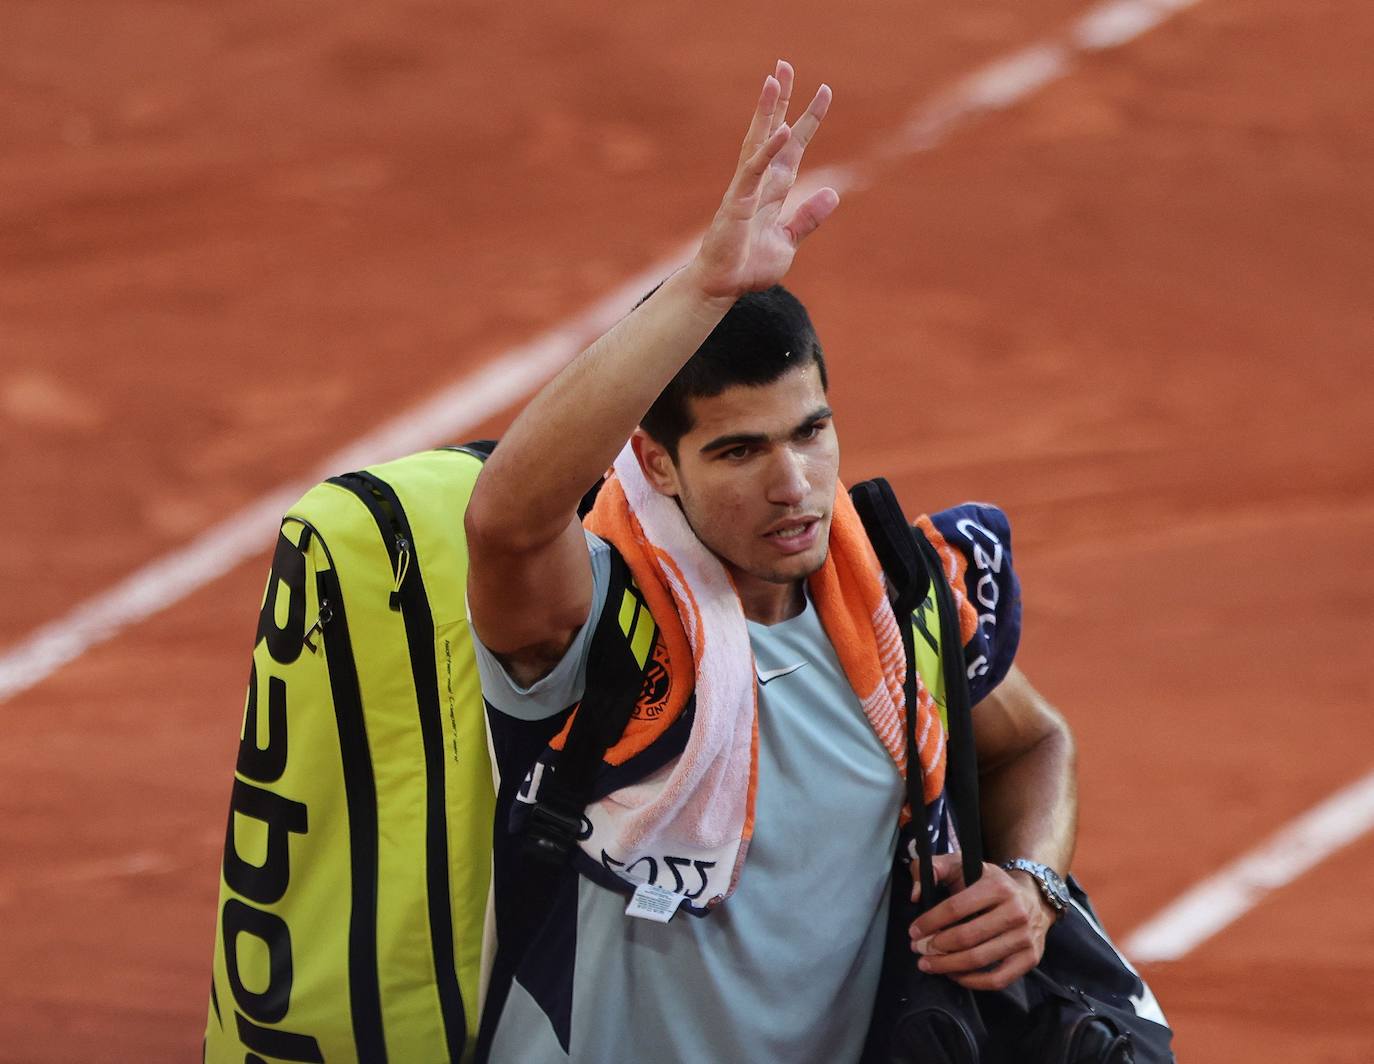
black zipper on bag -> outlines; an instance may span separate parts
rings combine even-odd
[[[315,574],[319,611],[316,621],[302,638],[304,648],[317,655],[321,647],[313,640],[317,635],[323,648],[338,737],[348,823],[350,879],[350,901],[348,939],[349,1007],[357,1060],[385,1064],[386,1054],[382,1015],[377,942],[377,913],[378,829],[375,779],[364,721],[361,694],[341,590],[332,554],[316,528],[298,516],[288,517],[304,527],[298,548],[303,554],[314,536],[329,561],[329,568]],[[301,1060],[321,1058],[300,1056]]]
[[[355,494],[366,506],[376,522],[392,565],[393,585],[388,605],[403,616],[418,707],[426,772],[426,874],[431,942],[447,1048],[452,1060],[461,1059],[466,1043],[466,1017],[454,960],[452,911],[450,905],[443,731],[438,689],[433,620],[408,519],[395,491],[382,479],[362,471],[333,478],[329,481]]]
[[[376,785],[365,726],[359,682],[337,573],[332,567],[317,574],[317,589],[322,611],[318,627],[325,650],[326,664],[335,708],[349,825],[351,898],[348,947],[351,1014],[355,1043],[360,1061],[385,1062],[386,1052],[382,1017],[377,938],[378,888],[378,832]]]

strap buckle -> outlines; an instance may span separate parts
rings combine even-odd
[[[524,851],[527,856],[542,864],[558,866],[566,862],[568,854],[582,834],[582,811],[570,812],[555,807],[548,801],[542,801],[535,804],[527,819],[524,830]]]

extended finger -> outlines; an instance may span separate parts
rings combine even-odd
[[[1035,949],[1029,928],[1021,927],[1012,929],[969,949],[946,953],[923,956],[918,963],[920,970],[933,974],[973,973],[1003,961],[1016,954]]]
[[[781,87],[776,77],[770,74],[765,79],[747,132],[741,147],[740,157],[741,162],[753,156],[760,146],[777,130],[773,119],[781,91]]]
[[[790,99],[794,81],[794,71],[792,66],[786,61],[779,58],[774,75],[780,86],[779,98],[773,112],[769,131],[770,135],[785,121],[790,103]]]
[[[803,148],[808,144],[823,120],[833,99],[833,92],[827,84],[822,83],[807,109],[794,125],[794,132]]]
[[[741,202],[754,196],[757,192],[764,173],[780,151],[790,138],[791,128],[784,123],[748,158],[742,161],[727,194],[727,201]]]
[[[836,190],[827,186],[815,192],[796,208],[784,227],[791,236],[794,246],[798,245],[824,222],[839,204],[840,198]],[[915,889],[919,891],[919,883]]]
[[[830,106],[833,96],[832,92],[828,85],[822,83],[807,109],[793,125],[793,139],[781,161],[790,167],[794,172],[799,168],[802,157],[809,143],[819,128]]]

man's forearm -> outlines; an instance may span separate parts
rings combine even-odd
[[[480,478],[472,502],[487,533],[513,548],[546,542],[563,532],[581,497],[610,464],[656,397],[730,309],[733,299],[705,295],[690,266],[672,275],[653,295],[574,360],[530,402],[506,434]]]
[[[836,208],[839,194],[827,187],[812,193],[786,217],[781,213],[806,148],[828,109],[831,91],[823,84],[793,128],[785,122],[793,75],[790,65],[779,61],[775,74],[766,77],[741,149],[737,169],[691,263],[668,279],[656,293],[584,352],[537,395],[518,418],[480,475],[464,522],[478,555],[493,548],[510,557],[537,555],[567,533],[579,499],[609,465],[655,399],[744,292],[766,289],[786,275],[799,245]]]
[[[1068,873],[1075,846],[1077,815],[1074,742],[1067,729],[1051,731],[1030,748],[984,772],[980,779],[982,816],[988,860],[996,862],[1022,857],[1050,866],[1062,874]]]

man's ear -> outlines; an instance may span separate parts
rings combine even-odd
[[[641,428],[637,428],[631,437],[631,445],[642,472],[651,486],[662,495],[676,498],[680,492],[677,468],[666,448],[659,443]]]

